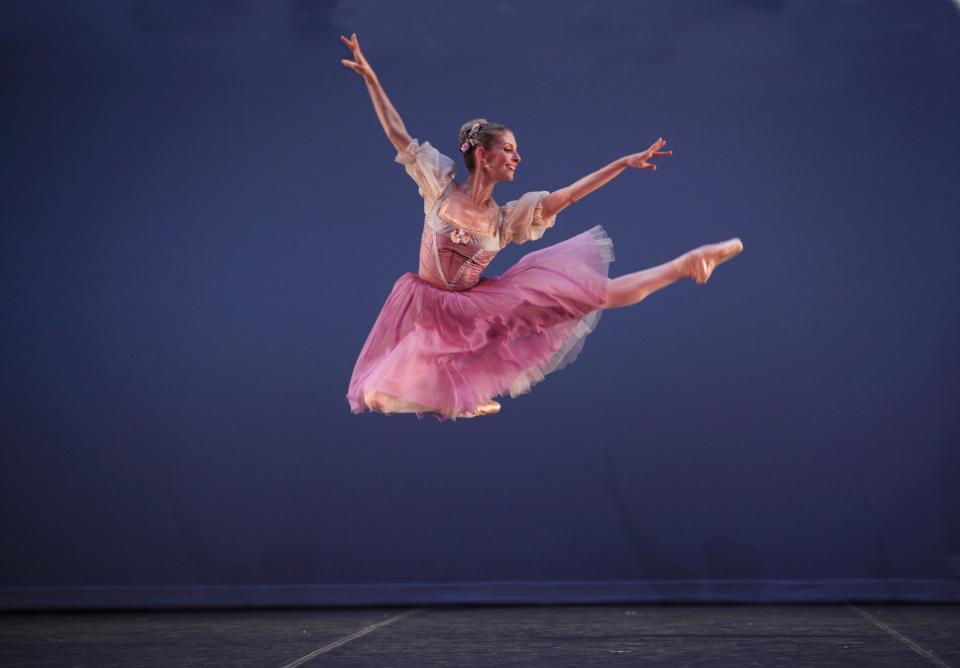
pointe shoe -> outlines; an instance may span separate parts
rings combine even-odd
[[[477,410],[480,415],[490,415],[498,413],[501,408],[501,403],[491,400],[479,404]]]
[[[730,259],[743,251],[743,245],[739,238],[734,238],[727,241],[713,244],[705,245],[686,253],[674,261],[674,266],[681,276],[689,277],[699,284],[706,283],[716,266]]]
[[[457,418],[468,418],[486,415],[490,415],[498,413],[501,407],[501,403],[491,400],[478,404],[474,411],[458,413]]]

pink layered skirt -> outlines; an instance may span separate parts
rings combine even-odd
[[[363,347],[352,374],[347,397],[353,414],[371,410],[387,413],[411,412],[417,415],[432,414],[443,421],[475,410],[479,404],[506,393],[513,397],[526,392],[547,375],[573,361],[597,323],[606,297],[609,264],[613,259],[613,243],[600,225],[569,239],[528,254],[498,277],[482,277],[473,288],[455,292],[433,285],[412,272],[404,274],[395,283]]]

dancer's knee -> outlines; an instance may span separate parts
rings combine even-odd
[[[638,288],[629,286],[627,281],[618,280],[623,277],[612,278],[607,280],[606,300],[601,309],[617,308],[628,306],[638,303],[647,297],[648,293]]]

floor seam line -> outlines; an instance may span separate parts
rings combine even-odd
[[[947,663],[915,641],[897,631],[868,612],[853,604],[846,604],[877,627],[891,635],[914,651],[941,668],[951,668],[950,664]]]
[[[357,631],[325,645],[282,666],[279,668],[295,668],[315,657],[328,652],[340,646],[370,633],[382,627],[400,620],[413,614],[421,610],[421,608],[415,608],[373,624],[368,625]]]

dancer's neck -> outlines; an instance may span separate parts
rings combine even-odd
[[[484,176],[482,173],[472,172],[467,180],[457,189],[463,194],[469,197],[477,206],[482,208],[489,206],[492,198],[492,194],[496,181]]]

